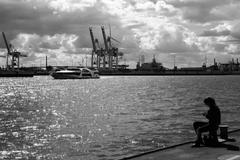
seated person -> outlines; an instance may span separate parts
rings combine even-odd
[[[197,140],[195,141],[195,145],[192,147],[199,147],[201,143],[202,144],[203,144],[202,137],[202,133],[205,132],[209,132],[209,135],[212,141],[213,140],[214,142],[218,142],[217,135],[217,131],[219,126],[221,122],[221,115],[220,110],[216,104],[214,99],[210,97],[209,97],[204,100],[205,105],[209,107],[209,108],[208,112],[203,114],[208,120],[208,122],[200,122],[198,121],[193,123],[193,126],[195,131],[197,135]]]

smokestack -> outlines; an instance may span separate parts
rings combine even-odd
[[[237,57],[237,64],[239,64],[239,59]]]
[[[216,65],[216,59],[214,57],[214,65]]]
[[[232,62],[234,65],[234,58],[232,58]]]

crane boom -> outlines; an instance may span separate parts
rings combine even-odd
[[[110,37],[111,39],[118,43],[122,43],[121,42],[112,37]]]
[[[96,52],[96,46],[94,40],[94,36],[92,30],[92,29],[93,28],[89,27],[90,34],[93,48],[93,51]]]
[[[102,26],[101,29],[102,29],[102,33],[105,46],[105,49],[108,53],[109,48],[108,47],[106,36],[104,28],[104,26]]]
[[[8,43],[4,32],[2,32],[2,35],[7,49],[6,60],[6,67],[8,70],[9,65],[8,67],[8,57],[11,52],[10,53],[10,48]]]
[[[7,49],[8,53],[10,53],[9,43],[8,45],[8,43],[4,32],[2,32],[2,35]]]
[[[97,38],[95,40],[95,45],[96,43],[99,50],[101,47]]]

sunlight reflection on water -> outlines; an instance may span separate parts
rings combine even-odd
[[[4,78],[0,79],[0,118],[1,122],[0,127],[0,159],[66,159],[70,160],[85,159],[115,159],[144,151],[158,147],[162,147],[175,143],[184,141],[194,136],[191,125],[194,120],[202,120],[200,113],[207,109],[202,103],[203,98],[210,96],[215,97],[223,113],[223,122],[231,125],[232,129],[238,127],[240,114],[238,111],[240,107],[239,93],[240,88],[239,83],[240,77],[236,76],[222,76],[216,77],[212,76],[206,77],[105,77],[95,80],[54,80],[50,77],[18,78]]]

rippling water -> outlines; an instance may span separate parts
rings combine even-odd
[[[204,76],[198,77],[194,76],[184,77],[137,77],[105,77],[95,80],[54,80],[50,77],[18,78],[0,78],[0,159],[47,159],[56,160],[61,159],[65,160],[94,159],[117,159],[126,156],[142,152],[147,150],[166,146],[187,140],[194,137],[191,124],[195,120],[204,120],[201,113],[208,109],[203,105],[202,101],[205,97],[210,96],[215,97],[222,111],[222,119],[223,123],[229,124],[231,129],[239,127],[240,121],[239,117],[240,101],[240,76]]]

